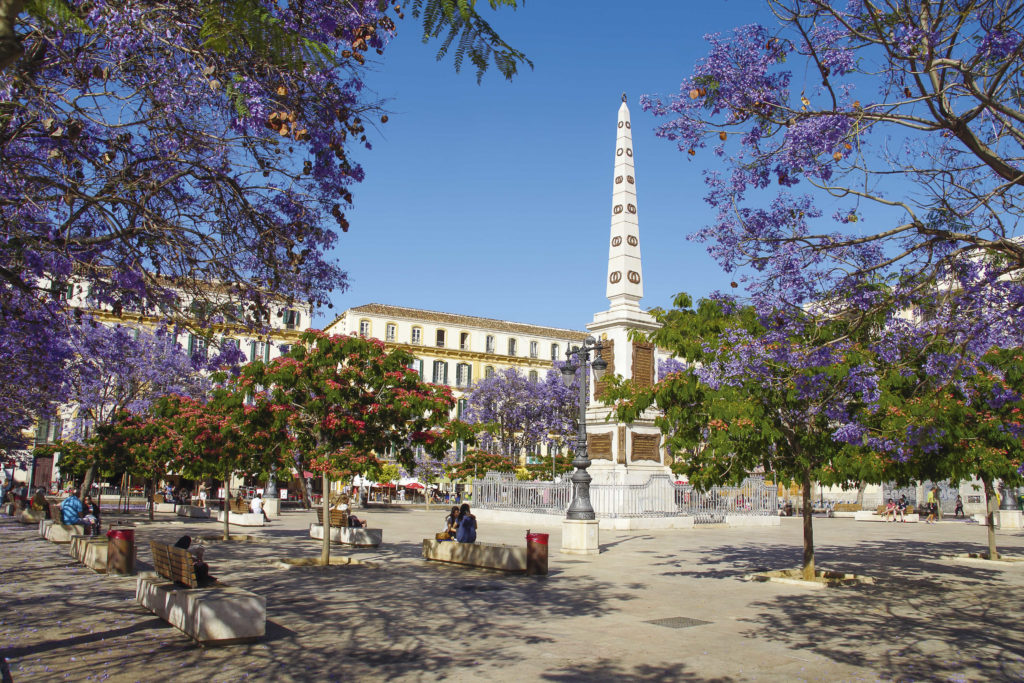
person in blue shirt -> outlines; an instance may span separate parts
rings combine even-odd
[[[74,525],[81,524],[81,517],[84,510],[83,503],[77,498],[77,489],[72,489],[69,496],[61,503],[61,511],[62,523],[66,525]]]
[[[471,514],[469,503],[463,503],[460,508],[460,511],[456,536],[456,541],[462,543],[475,543],[477,532],[477,524],[475,516]]]

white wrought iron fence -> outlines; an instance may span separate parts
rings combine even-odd
[[[777,514],[775,487],[767,486],[762,477],[749,477],[738,487],[714,487],[707,491],[698,491],[689,485],[676,484],[666,475],[654,475],[643,484],[590,484],[590,498],[597,517],[612,518],[693,516],[695,523],[722,523],[728,515],[756,516]],[[511,473],[488,472],[486,476],[473,482],[474,505],[478,508],[544,514],[563,515],[571,502],[572,490],[568,477],[559,483],[517,480]]]

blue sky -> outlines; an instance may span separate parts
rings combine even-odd
[[[314,322],[321,326],[347,307],[375,302],[579,329],[607,306],[604,287],[611,208],[616,115],[622,91],[628,95],[632,115],[646,307],[667,306],[680,290],[699,296],[727,287],[729,281],[700,245],[687,241],[686,235],[710,221],[712,215],[702,200],[701,170],[714,160],[709,151],[691,158],[653,135],[655,119],[639,110],[640,94],[673,93],[705,49],[703,34],[758,20],[768,22],[763,5],[747,0],[695,2],[627,3],[609,1],[541,3],[534,0],[518,10],[488,14],[501,35],[532,58],[534,65],[509,82],[489,71],[478,86],[471,68],[456,75],[450,61],[435,63],[436,44],[422,45],[415,21],[408,17],[366,81],[390,109],[389,122],[370,135],[375,149],[357,154],[368,178],[354,189],[355,207],[349,215],[352,226],[341,238],[335,255],[350,274],[351,288],[333,296],[334,310],[322,310]]]

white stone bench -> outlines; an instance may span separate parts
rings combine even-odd
[[[525,545],[508,545],[485,543],[460,543],[452,541],[438,541],[431,539],[423,539],[423,559],[453,563],[512,572],[525,572],[527,567],[527,549]]]
[[[137,580],[137,602],[199,643],[223,644],[255,640],[264,637],[266,630],[266,598],[235,587],[219,584],[209,587],[192,589],[181,587],[159,576],[140,576]]]
[[[71,525],[52,523],[46,528],[46,540],[59,544],[70,543],[74,535],[84,535],[85,531],[84,526],[80,524],[76,525]]]
[[[74,536],[70,545],[70,555],[98,573],[106,573],[107,567],[108,541],[106,537]]]
[[[230,512],[229,524],[240,526],[265,526],[265,519],[262,514],[248,513],[242,513]],[[219,522],[223,523],[224,519],[224,512],[220,511],[217,518]]]
[[[878,515],[875,511],[867,510],[855,512],[854,521],[883,522],[886,520],[885,515]],[[919,521],[919,515],[915,513],[903,515],[906,522],[913,522],[915,523]],[[896,521],[899,522],[899,517],[896,515]]]
[[[175,513],[179,506],[175,504],[171,503],[155,503],[153,506],[154,512],[161,513]]]
[[[211,512],[209,508],[190,505],[178,505],[176,513],[179,516],[193,518],[211,518]]]
[[[330,527],[330,542],[361,547],[379,547],[382,542],[382,529],[355,527]],[[321,524],[311,523],[309,531],[310,538],[323,540],[323,528]]]
[[[26,509],[19,512],[17,519],[21,524],[36,524],[45,519],[47,515],[42,511],[35,511],[28,509]]]
[[[51,527],[54,521],[46,519],[39,522],[39,534],[41,538],[45,539],[47,536],[50,525]]]

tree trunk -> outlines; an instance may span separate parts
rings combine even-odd
[[[149,520],[153,522],[154,518],[155,503],[154,498],[155,494],[153,480],[149,478],[146,478],[144,486],[146,491],[145,495],[148,501],[149,515]]]
[[[22,11],[24,7],[24,0],[0,0],[0,71],[14,63],[23,53],[23,48],[15,32],[14,27],[17,17]]]
[[[984,487],[986,504],[986,517],[988,552],[988,559],[994,560],[999,558],[996,543],[994,512],[997,506],[995,492],[990,478],[980,477]]]
[[[79,495],[79,499],[84,503],[85,496],[90,494],[89,493],[95,477],[96,471],[96,465],[92,465],[86,470]]]
[[[813,536],[812,517],[811,482],[809,472],[805,471],[803,475],[803,559],[802,578],[809,581],[815,579],[815,566]]]
[[[321,556],[321,565],[325,566],[329,566],[330,556],[330,514],[329,491],[329,478],[325,469],[322,476],[323,493],[322,498],[323,520],[322,530],[323,534]]]
[[[222,502],[222,508],[224,516],[223,525],[223,540],[228,541],[230,537],[230,530],[229,526],[230,522],[230,508],[229,504],[230,496],[230,488],[229,488],[231,473],[227,471],[225,481],[224,494]]]
[[[864,498],[867,482],[862,480],[858,482],[858,489],[857,493],[856,504],[858,509],[863,509],[863,504]]]

